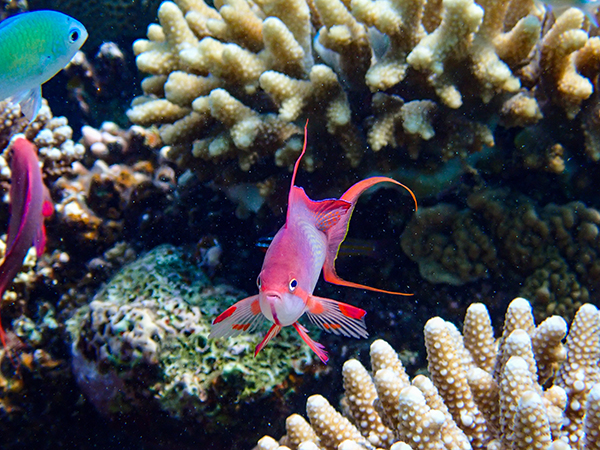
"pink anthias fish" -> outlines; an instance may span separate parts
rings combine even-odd
[[[46,240],[44,217],[50,216],[53,212],[53,207],[48,190],[43,182],[36,149],[32,143],[23,138],[17,138],[12,145],[10,201],[11,214],[4,258],[0,267],[0,300],[15,276],[21,269],[25,257],[30,247],[34,244],[38,258],[44,251]],[[0,322],[0,339],[4,348],[6,348],[6,336]]]
[[[325,281],[335,284],[395,295],[413,295],[374,288],[344,280],[337,276],[334,265],[341,244],[345,238],[353,210],[360,195],[367,189],[379,183],[390,182],[407,189],[417,206],[416,197],[408,187],[388,177],[371,177],[355,184],[338,199],[312,201],[302,188],[294,185],[299,165],[306,148],[307,131],[305,127],[304,147],[294,167],[289,196],[286,223],[278,232],[267,250],[261,271],[257,279],[259,294],[248,297],[234,304],[215,319],[209,338],[236,336],[244,332],[252,332],[266,319],[274,323],[255,350],[255,357],[283,327],[292,325],[302,338],[325,364],[329,360],[324,346],[312,340],[307,331],[297,320],[305,313],[311,322],[328,332],[359,338],[368,336],[364,319],[366,311],[351,305],[312,295],[322,268]]]

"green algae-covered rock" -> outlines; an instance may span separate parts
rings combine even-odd
[[[96,295],[89,305],[80,308],[69,322],[69,331],[73,339],[73,369],[82,391],[101,413],[110,416],[162,415],[172,420],[201,424],[204,432],[219,434],[225,426],[244,427],[253,423],[244,406],[264,401],[276,390],[278,402],[284,401],[280,394],[298,380],[306,365],[313,363],[313,353],[294,333],[285,330],[254,359],[253,351],[262,333],[225,339],[209,340],[210,325],[215,316],[242,296],[229,287],[214,286],[184,250],[163,244],[121,269]]]

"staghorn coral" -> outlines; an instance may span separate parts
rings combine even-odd
[[[571,316],[590,296],[590,290],[598,284],[599,247],[596,239],[600,218],[598,211],[579,202],[558,205],[551,203],[541,207],[529,198],[511,193],[507,188],[473,193],[467,199],[467,208],[461,210],[450,204],[440,203],[434,206],[421,208],[409,223],[401,239],[402,249],[411,259],[418,263],[421,275],[430,282],[460,285],[476,280],[510,274],[524,282],[521,292],[531,298],[538,318],[556,314]]]
[[[500,115],[502,127],[523,127],[542,123],[545,130],[566,117],[573,121],[583,105],[589,113],[585,130],[588,154],[595,155],[594,108],[583,104],[591,98],[600,55],[600,40],[587,34],[583,15],[578,9],[569,9],[543,30],[541,26],[545,11],[530,1],[501,2],[464,0],[387,2],[367,0],[275,1],[222,0],[210,5],[202,0],[163,2],[158,13],[160,23],[149,26],[147,37],[133,44],[139,70],[149,75],[142,83],[144,95],[134,100],[127,116],[137,125],[158,124],[166,155],[183,166],[192,167],[202,178],[215,179],[222,184],[265,180],[263,175],[248,176],[251,168],[268,164],[290,166],[299,150],[297,133],[307,116],[320,138],[311,143],[313,160],[308,170],[325,170],[324,162],[341,153],[346,159],[345,164],[357,169],[366,152],[365,140],[376,153],[385,148],[402,148],[390,167],[398,167],[406,154],[413,159],[426,157],[432,167],[457,156],[462,158],[495,144],[494,116]],[[545,156],[539,156],[535,145],[514,150],[522,152],[521,165],[528,170],[564,171],[564,157],[552,136]]]
[[[385,341],[377,340],[371,345],[372,377],[357,360],[348,360],[344,366],[345,395],[342,403],[347,405],[348,418],[341,416],[322,396],[314,395],[307,400],[307,411],[312,433],[307,422],[295,415],[286,422],[287,434],[279,442],[265,435],[259,442],[256,449],[350,449],[357,448],[424,449],[568,449],[589,450],[597,448],[598,392],[600,385],[600,314],[597,308],[588,303],[578,310],[568,335],[566,324],[562,318],[555,316],[535,327],[530,305],[524,298],[517,298],[508,306],[502,338],[495,342],[488,312],[484,305],[475,303],[468,308],[462,335],[453,324],[436,317],[429,320],[424,329],[430,378],[418,374],[411,382],[406,375],[395,352]],[[388,439],[389,429],[383,426],[376,429],[364,426],[370,422],[361,416],[368,413],[394,431],[393,444]],[[477,354],[479,346],[486,348],[487,359]],[[364,398],[374,399],[371,403],[363,403]],[[354,409],[363,415],[355,416]],[[566,345],[561,343],[566,334]]]

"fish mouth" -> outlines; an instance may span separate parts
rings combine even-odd
[[[273,320],[273,321],[276,325],[280,325],[280,321],[278,319],[275,305],[281,304],[280,303],[282,299],[279,293],[265,293],[266,301],[269,306]]]
[[[266,300],[270,303],[279,302],[281,301],[281,295],[278,293],[265,293]]]

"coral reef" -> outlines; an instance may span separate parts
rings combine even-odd
[[[211,321],[224,304],[233,303],[238,293],[227,287],[214,286],[185,252],[169,245],[163,244],[123,268],[101,289],[90,303],[81,307],[67,323],[73,342],[73,369],[81,389],[102,414],[111,417],[126,415],[136,421],[157,414],[186,423],[192,423],[204,433],[225,439],[226,430],[233,426],[239,431],[258,423],[247,415],[248,405],[294,385],[313,360],[310,350],[292,333],[287,333],[263,355],[254,359],[253,349],[260,339],[257,335],[239,337],[226,340],[208,340]],[[277,396],[271,396],[271,408],[277,407]]]
[[[49,186],[57,179],[71,173],[73,163],[83,158],[85,151],[83,146],[72,141],[73,132],[65,117],[54,117],[44,99],[43,104],[35,120],[31,123],[21,115],[20,106],[0,102],[0,156],[0,185],[4,194],[8,193],[11,174],[9,161],[11,153],[9,143],[19,134],[37,145],[44,183]],[[33,343],[24,354],[25,359],[32,358],[34,348],[39,350],[40,338],[30,339],[24,331],[36,328],[25,324],[30,318],[20,314],[27,309],[27,301],[33,289],[41,284],[50,283],[50,274],[47,270],[47,261],[38,261],[32,249],[25,260],[21,271],[3,297],[1,306],[3,318],[20,316],[19,323],[14,324],[15,329],[10,331],[13,338],[22,343],[14,344],[19,347]],[[7,205],[0,209],[2,223],[8,223],[8,209]],[[3,256],[5,248],[4,241],[0,241],[0,250]],[[3,195],[4,204],[8,202],[8,195]],[[60,252],[55,256],[59,258]],[[36,333],[42,333],[38,329]]]
[[[384,340],[376,340],[370,348],[372,375],[355,359],[348,360],[343,368],[345,394],[342,401],[344,416],[337,412],[323,396],[313,395],[307,401],[306,409],[310,424],[297,414],[288,417],[286,424],[287,434],[278,442],[267,435],[259,441],[257,449],[354,449],[388,448],[396,450],[423,449],[570,449],[591,450],[597,448],[600,390],[600,313],[594,305],[587,304],[580,306],[567,336],[567,324],[560,316],[554,316],[535,326],[531,308],[524,298],[516,298],[508,307],[501,336],[496,342],[487,309],[483,304],[474,303],[467,310],[462,334],[454,325],[438,317],[428,320],[424,331],[430,377],[419,375],[410,380],[394,350]]]
[[[0,102],[0,148],[5,151],[11,139],[17,134],[21,133],[38,147],[39,157],[42,164],[42,170],[45,182],[49,185],[58,178],[70,172],[72,163],[82,158],[85,150],[83,146],[72,141],[73,132],[65,117],[54,117],[45,100],[43,100],[43,104],[35,120],[30,123],[21,114],[19,105],[9,105],[5,102]],[[0,181],[6,181],[10,179],[10,169],[7,159],[7,155],[3,154],[0,158]]]
[[[140,127],[132,127],[128,130],[122,130],[112,123],[106,123],[98,130],[88,127],[83,128],[83,144],[89,151],[89,160],[73,163],[71,173],[57,180],[54,186],[58,200],[56,206],[59,234],[70,232],[74,235],[65,245],[71,248],[85,249],[97,253],[105,250],[127,237],[125,227],[135,227],[130,231],[139,233],[141,228],[149,228],[161,220],[161,214],[151,213],[152,209],[164,210],[172,199],[177,177],[169,165],[160,165],[150,154],[160,141],[155,134]],[[144,214],[148,217],[144,224],[138,221]],[[89,169],[82,163],[88,163]]]
[[[401,240],[404,252],[419,265],[421,275],[430,282],[459,285],[489,277],[514,277],[524,281],[520,292],[531,299],[538,319],[555,314],[571,317],[578,308],[590,298],[590,290],[599,285],[600,251],[597,240],[600,212],[580,202],[558,205],[551,203],[541,207],[533,200],[505,189],[489,189],[473,193],[466,200],[467,208],[461,210],[451,204],[439,203],[431,207],[422,207],[409,222]]]
[[[501,128],[537,126],[539,130],[549,130],[561,121],[570,120],[582,125],[586,135],[586,153],[593,158],[595,137],[593,83],[599,67],[600,39],[587,35],[584,13],[572,7],[543,29],[541,23],[547,11],[530,1],[498,2],[463,0],[390,2],[329,0],[284,2],[273,0],[219,0],[210,5],[201,0],[180,0],[160,4],[159,23],[149,26],[147,37],[134,43],[138,69],[149,76],[142,81],[143,96],[135,99],[127,115],[135,124],[158,125],[169,158],[186,167],[193,167],[201,177],[226,185],[246,181],[264,181],[266,175],[249,169],[266,165],[290,166],[300,149],[298,130],[308,116],[317,138],[310,141],[310,157],[304,164],[309,171],[320,170],[336,179],[334,168],[359,168],[368,147],[382,156],[372,155],[383,170],[393,170],[415,158],[426,162],[418,170],[433,170],[449,159],[494,146],[497,117]],[[522,169],[560,172],[564,169],[564,148],[550,132],[547,145],[541,148],[534,142],[512,148]],[[586,118],[577,118],[582,107]]]

